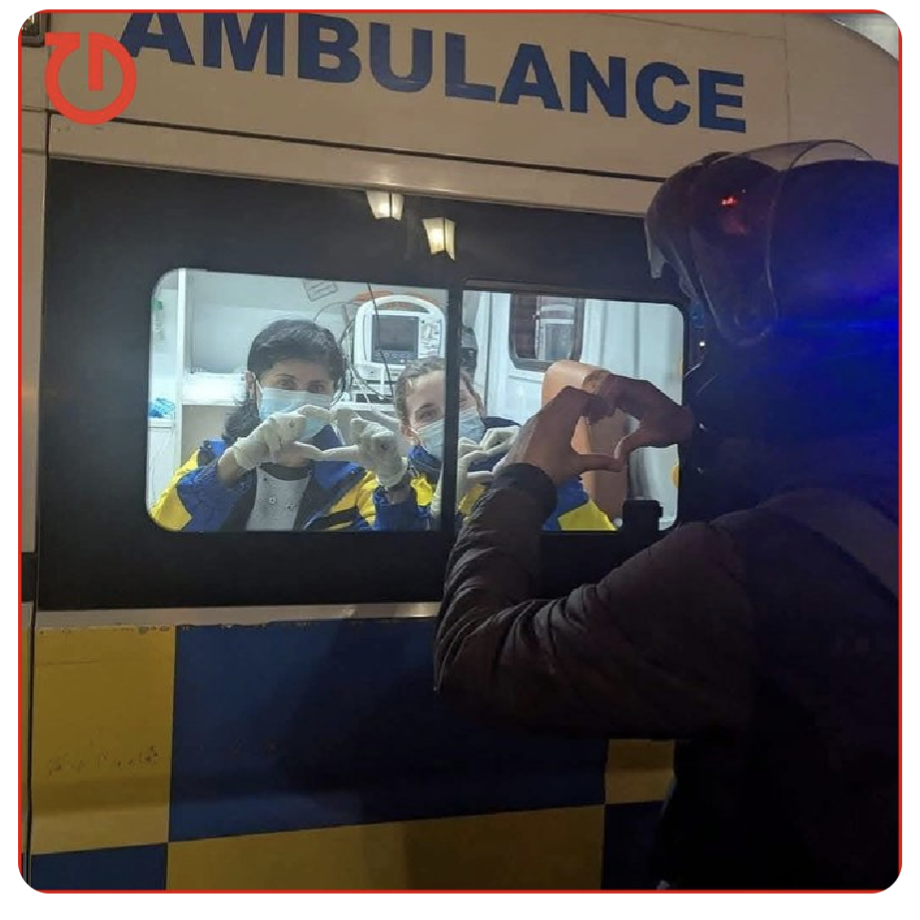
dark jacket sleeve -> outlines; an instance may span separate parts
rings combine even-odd
[[[463,528],[449,560],[435,649],[436,689],[492,715],[536,727],[605,734],[612,737],[685,738],[744,725],[751,705],[752,615],[742,579],[742,567],[729,536],[708,525],[685,525],[618,567],[599,583],[583,586],[556,600],[536,600],[541,524],[555,503],[555,491],[549,478],[535,467],[517,464],[500,473]]]

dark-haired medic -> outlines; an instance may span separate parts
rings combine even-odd
[[[149,513],[165,529],[187,531],[289,530],[304,531],[370,530],[373,525],[375,479],[359,466],[344,462],[312,462],[296,444],[307,443],[322,449],[333,449],[342,443],[329,421],[329,409],[345,382],[345,359],[331,332],[309,320],[276,320],[260,332],[252,342],[247,361],[246,398],[228,417],[222,438],[207,439],[177,472]]]

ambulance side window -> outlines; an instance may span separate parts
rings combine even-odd
[[[581,355],[584,312],[584,299],[548,296],[530,293],[515,293],[511,295],[509,341],[514,366],[520,369],[547,369],[554,361],[563,359],[578,360]]]
[[[444,356],[446,290],[376,284],[372,281],[277,277],[178,268],[163,275],[152,294],[148,408],[147,509],[154,521],[167,530],[240,530],[347,531],[414,528],[417,522],[396,515],[377,522],[373,498],[380,472],[384,479],[414,447],[395,411],[394,393],[408,364]],[[271,413],[282,411],[307,415],[276,455],[261,457],[261,441],[238,457],[259,462],[225,481],[220,459],[245,441]],[[352,441],[360,418],[383,426],[398,454],[385,470],[367,469]],[[444,414],[443,380],[426,384],[427,411],[434,422]],[[327,458],[302,451],[304,442],[317,450],[336,452]],[[212,464],[218,480],[204,472]]]
[[[474,331],[479,346],[473,383],[488,418],[499,424],[526,422],[558,389],[567,384],[578,386],[588,369],[599,367],[620,374],[648,379],[677,401],[681,400],[684,338],[683,317],[679,309],[669,304],[544,294],[537,290],[509,291],[483,290],[466,292],[463,303],[463,324]],[[590,473],[582,477],[583,506],[561,509],[557,528],[563,531],[606,530],[618,524],[626,498],[651,498],[662,504],[661,528],[669,527],[677,517],[678,454],[676,448],[636,452],[626,473]],[[634,422],[621,415],[589,427],[583,425],[576,433],[576,448],[584,452],[609,451]],[[559,362],[580,362],[580,367]]]

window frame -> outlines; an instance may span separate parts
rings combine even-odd
[[[147,413],[151,326],[148,299],[160,276],[177,266],[258,275],[351,280],[365,276],[377,283],[448,290],[446,335],[447,403],[445,469],[456,459],[463,290],[527,290],[572,297],[582,281],[585,297],[680,304],[671,285],[648,276],[641,219],[466,201],[407,196],[407,212],[440,213],[455,221],[458,234],[456,260],[431,256],[426,248],[408,246],[404,227],[371,218],[363,191],[52,159],[48,170],[40,406],[38,607],[45,610],[172,608],[340,604],[345,617],[356,605],[438,601],[443,589],[443,571],[456,535],[448,519],[442,531],[418,533],[170,533],[149,520],[146,501]],[[565,534],[570,551],[545,554],[540,590],[552,596],[586,580],[594,580],[643,545],[621,534]],[[337,215],[315,247],[303,247],[311,228],[327,213]],[[452,508],[456,482],[445,480],[445,507]],[[605,258],[612,235],[620,247],[621,260]],[[567,248],[559,250],[559,230],[569,233]],[[360,560],[362,578],[354,578],[354,560]],[[130,268],[112,272],[113,260]]]
[[[49,14],[44,12],[38,12],[30,16],[23,24],[20,31],[20,37],[22,46],[27,47],[43,47],[45,43],[45,37],[48,30],[49,18]]]
[[[555,296],[544,292],[516,290],[510,294],[511,299],[509,307],[510,315],[508,342],[508,352],[513,365],[518,370],[542,372],[549,368],[553,362],[542,359],[536,356],[532,357],[518,355],[514,319],[515,305],[515,297],[535,297],[534,330],[534,351],[537,351],[540,302],[541,298]],[[574,301],[575,319],[573,324],[575,332],[575,354],[569,356],[567,360],[580,361],[583,345],[583,331],[585,298],[567,296],[563,299]],[[556,295],[561,299],[563,295]]]

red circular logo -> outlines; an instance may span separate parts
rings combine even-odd
[[[125,110],[135,94],[137,77],[134,61],[122,44],[110,36],[100,33],[89,33],[89,90],[99,92],[103,85],[103,56],[106,51],[114,57],[121,71],[122,85],[118,96],[109,104],[99,109],[84,109],[74,105],[66,99],[60,84],[60,72],[65,59],[79,48],[81,43],[80,33],[62,32],[48,32],[45,37],[46,42],[52,49],[45,71],[45,87],[51,103],[65,117],[80,124],[97,125],[111,120]]]

